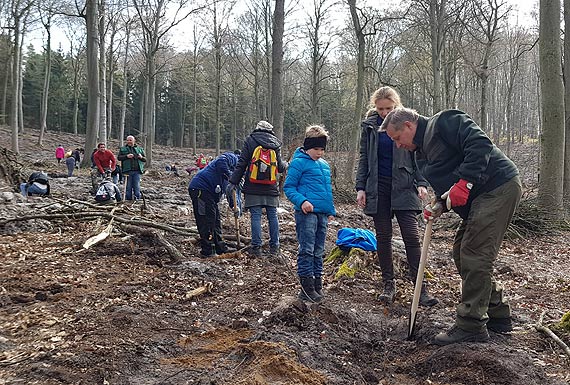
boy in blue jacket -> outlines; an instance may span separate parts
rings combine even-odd
[[[300,300],[318,302],[323,298],[322,285],[323,259],[328,219],[332,220],[336,213],[333,201],[330,166],[322,157],[325,151],[328,138],[328,133],[322,126],[315,125],[307,127],[303,147],[297,148],[290,163],[286,180],[284,186],[284,191],[287,197],[295,205],[296,232],[299,245],[297,260],[297,270],[302,289],[298,296]]]
[[[222,232],[219,208],[218,204],[222,195],[226,188],[228,180],[236,165],[238,159],[236,155],[228,152],[222,154],[195,175],[190,182],[188,189],[192,201],[194,214],[200,238],[201,252],[201,257],[209,257],[228,252],[228,248],[222,238]]]

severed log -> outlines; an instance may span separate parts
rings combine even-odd
[[[540,317],[538,322],[535,326],[536,330],[545,334],[549,337],[553,339],[564,351],[570,358],[570,349],[552,330],[546,326],[543,325],[543,319],[546,313],[544,310]]]
[[[143,229],[133,225],[121,224],[120,227],[123,231],[153,238],[161,245],[166,249],[170,257],[171,261],[177,263],[181,261],[184,257],[182,253],[173,245],[158,231],[143,228]]]
[[[206,282],[204,285],[197,288],[186,293],[185,298],[188,299],[192,299],[190,298],[196,297],[202,294],[211,292],[211,291],[213,287],[213,283],[211,282]]]

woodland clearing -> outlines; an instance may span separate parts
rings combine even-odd
[[[56,163],[54,149],[60,142],[67,148],[80,147],[83,137],[70,134],[47,132],[42,149],[37,147],[37,130],[21,135],[19,163],[27,170],[45,170],[51,174],[52,197],[20,200],[14,186],[0,180],[0,193],[14,193],[14,198],[0,203],[0,254],[3,260],[0,275],[0,384],[321,384],[558,385],[570,383],[570,359],[556,343],[534,328],[542,315],[548,326],[570,310],[570,239],[567,232],[508,239],[503,244],[496,266],[496,276],[505,286],[514,311],[515,330],[509,335],[491,334],[491,342],[481,344],[469,343],[438,347],[428,343],[435,334],[452,325],[460,280],[450,255],[456,216],[448,213],[435,224],[429,252],[430,290],[441,302],[433,308],[420,308],[414,341],[406,340],[413,285],[404,278],[405,260],[399,255],[398,292],[395,303],[387,307],[376,301],[381,279],[370,252],[362,255],[362,263],[354,278],[334,279],[339,263],[325,265],[325,302],[306,306],[294,300],[299,286],[295,274],[296,240],[292,206],[284,199],[280,218],[282,250],[280,259],[249,258],[246,253],[211,259],[199,259],[190,198],[186,192],[189,178],[183,170],[180,177],[167,173],[162,165],[178,162],[183,168],[191,164],[191,154],[185,149],[155,146],[155,166],[141,180],[146,203],[126,204],[107,214],[130,219],[128,225],[140,228],[144,220],[183,230],[152,229],[155,233],[132,234],[117,219],[109,237],[87,249],[82,246],[87,239],[102,232],[109,224],[109,216],[84,215],[95,210],[82,202],[91,203],[89,170],[80,169],[76,177],[66,178],[65,165]],[[338,219],[328,229],[327,252],[333,248],[337,230],[343,227],[371,228],[371,221],[352,203],[337,203]],[[224,236],[235,236],[234,219],[228,207],[222,202]],[[175,263],[164,244],[154,235],[158,232],[183,255]],[[58,218],[5,221],[29,215],[64,213]],[[250,226],[247,212],[240,220],[241,238],[247,240]],[[0,127],[0,143],[7,147],[11,133]],[[555,330],[563,342],[570,343],[569,331]],[[532,173],[524,174],[527,186],[533,185]],[[115,151],[118,144],[112,141],[108,147]]]

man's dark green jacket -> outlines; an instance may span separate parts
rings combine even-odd
[[[418,159],[422,173],[434,190],[438,197],[448,190],[461,178],[473,184],[467,205],[453,208],[463,219],[467,218],[472,201],[481,194],[492,190],[518,175],[518,170],[515,164],[497,147],[493,143],[479,126],[464,112],[457,110],[445,110],[428,119],[420,115],[416,132],[413,141],[417,145]]]

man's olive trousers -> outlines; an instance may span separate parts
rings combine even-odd
[[[474,199],[467,219],[463,220],[456,234],[453,247],[453,258],[462,279],[461,303],[457,307],[457,314],[456,325],[463,330],[477,332],[483,329],[489,318],[507,318],[511,316],[509,303],[503,296],[503,290],[493,277],[493,266],[498,254],[505,233],[520,200],[522,192],[521,182],[518,176],[491,191],[483,194]]]

